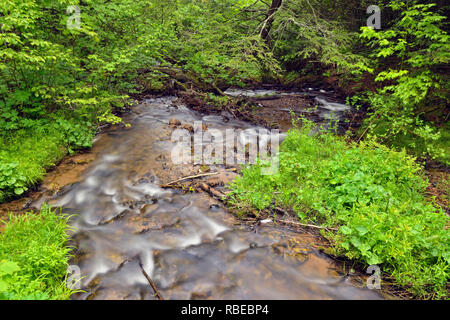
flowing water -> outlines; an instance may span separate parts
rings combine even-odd
[[[65,187],[55,197],[44,194],[33,204],[38,208],[45,200],[73,215],[72,224],[76,229],[71,239],[76,251],[71,264],[79,268],[82,276],[81,288],[85,292],[74,295],[73,299],[157,299],[143,271],[152,279],[164,299],[383,299],[382,294],[358,286],[358,281],[344,275],[334,261],[319,252],[313,244],[318,240],[310,234],[299,234],[272,223],[249,226],[241,222],[205,193],[186,193],[162,188],[158,185],[199,171],[195,165],[177,165],[170,162],[170,155],[173,145],[169,120],[175,118],[189,125],[200,120],[210,128],[225,129],[248,129],[253,127],[248,123],[229,119],[224,116],[203,116],[184,107],[173,105],[173,97],[148,100],[137,106],[124,118],[132,127],[117,127],[99,135],[92,150],[96,158],[76,183]],[[220,171],[224,178],[232,179],[234,175],[222,166],[211,166],[212,171]]]
[[[333,92],[320,89],[309,88],[308,91],[295,92],[287,92],[270,89],[247,90],[243,89],[230,89],[225,92],[228,95],[234,97],[241,97],[258,98],[262,99],[265,97],[275,97],[298,96],[308,97],[314,99],[319,118],[315,121],[327,129],[330,120],[343,121],[347,112],[351,110],[350,106],[334,101]]]

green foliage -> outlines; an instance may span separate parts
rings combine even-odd
[[[343,77],[354,77],[365,71],[372,71],[367,65],[367,58],[357,52],[358,34],[347,27],[348,16],[340,16],[333,12],[329,12],[332,5],[329,1],[299,0],[297,1],[285,1],[279,11],[273,28],[274,48],[280,60],[287,65],[295,65],[302,61],[310,62],[318,69],[325,65],[328,74],[339,75]],[[339,7],[345,9],[345,4],[341,3]]]
[[[170,20],[165,20],[165,32],[171,34],[173,42],[169,43],[164,56],[164,62],[171,65],[174,60],[177,66],[181,67],[199,81],[219,85],[243,85],[247,82],[260,82],[267,73],[275,77],[280,70],[278,63],[262,39],[257,35],[249,32],[257,22],[250,20],[246,21],[241,10],[247,5],[248,1],[221,1],[181,1],[182,5],[172,11],[172,16]]]
[[[33,126],[29,128],[16,131],[13,135],[9,136],[0,137],[0,203],[14,197],[19,196],[41,180],[47,169],[51,168],[69,152],[90,147],[95,131],[91,128],[87,127],[85,122],[69,121],[57,116],[54,120],[47,120],[43,119],[34,122]]]
[[[422,173],[422,169],[405,151],[397,152],[372,141],[357,145],[353,143],[348,145],[344,139],[331,134],[313,135],[310,130],[311,126],[307,124],[301,129],[292,129],[281,147],[279,172],[272,176],[261,175],[262,164],[245,168],[243,175],[232,186],[231,202],[243,211],[253,208],[264,210],[276,207],[291,208],[302,221],[340,228],[337,233],[323,233],[335,246],[334,254],[341,254],[368,264],[382,264],[384,272],[390,272],[399,284],[409,287],[412,292],[419,296],[441,298],[446,295],[446,285],[450,275],[450,236],[446,228],[450,221],[441,208],[426,199],[425,190],[428,184]]]
[[[109,111],[111,107],[123,107],[123,95],[118,94],[117,89],[109,84],[110,79],[107,72],[119,73],[119,69],[129,62],[127,58],[107,52],[104,54],[111,54],[109,61],[102,60],[92,50],[103,52],[104,47],[96,45],[99,36],[91,30],[97,26],[87,19],[81,25],[82,29],[67,29],[66,24],[66,8],[75,3],[65,0],[54,1],[8,0],[0,4],[1,29],[0,36],[0,97],[0,107],[2,111],[0,117],[0,126],[9,131],[22,129],[27,126],[27,122],[42,118],[56,110],[71,110],[65,118],[77,118],[95,120],[97,116]]]
[[[401,136],[412,136],[412,141],[407,146],[421,155],[429,155],[435,158],[443,159],[448,158],[445,150],[439,147],[437,143],[442,133],[427,121],[433,113],[438,116],[444,113],[449,101],[449,81],[448,74],[442,71],[444,66],[450,62],[450,37],[444,29],[444,21],[446,17],[432,11],[436,4],[419,4],[417,0],[409,4],[399,1],[391,1],[389,5],[394,11],[401,11],[401,17],[393,23],[392,27],[384,31],[376,31],[370,28],[362,28],[362,39],[369,40],[367,44],[373,48],[372,56],[376,62],[375,70],[378,70],[375,81],[382,84],[382,88],[378,92],[369,94],[369,99],[374,111],[367,121],[370,130],[387,141],[394,144],[403,140]],[[388,126],[380,128],[381,123],[389,123]]]
[[[265,43],[256,35],[246,32],[254,27],[255,21],[242,22],[238,14],[249,5],[249,1],[175,1],[165,2],[148,0],[144,1],[123,0],[119,1],[68,1],[5,0],[0,3],[0,142],[0,202],[21,194],[41,179],[45,170],[56,162],[67,152],[90,147],[96,125],[103,123],[117,123],[122,120],[115,113],[129,104],[128,94],[148,89],[140,84],[145,83],[148,76],[151,89],[162,91],[170,81],[155,66],[167,66],[180,69],[205,87],[221,85],[243,85],[247,82],[261,81],[268,74],[276,75],[280,67]],[[69,5],[78,5],[81,13],[80,28],[68,28],[66,10]]]
[[[67,224],[67,218],[58,215],[48,207],[44,206],[39,214],[29,213],[22,216],[10,216],[10,220],[6,225],[4,233],[0,234],[0,300],[53,300],[68,299],[73,292],[66,284],[66,272],[68,265],[69,253],[70,249],[66,246],[68,237],[67,232],[69,228]]]

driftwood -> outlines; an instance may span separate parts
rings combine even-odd
[[[207,193],[213,197],[216,198],[221,201],[225,195],[225,194],[209,186],[205,183],[201,183],[199,186],[201,190],[205,191]]]

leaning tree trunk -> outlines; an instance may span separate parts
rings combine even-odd
[[[273,22],[274,22],[274,17],[276,13],[281,6],[282,4],[282,0],[272,0],[272,3],[266,17],[266,19],[263,24],[263,26],[261,30],[261,38],[268,43],[269,43],[270,39],[270,37],[269,37]]]
[[[204,91],[209,91],[219,95],[225,96],[224,90],[225,90],[230,86],[217,84],[214,82],[210,83],[204,82],[206,81],[201,81],[195,77],[195,75],[185,72],[181,69],[169,66],[167,67],[157,66],[153,69],[170,76],[178,84],[186,91],[187,91],[190,84]]]

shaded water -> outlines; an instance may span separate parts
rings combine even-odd
[[[175,118],[189,124],[201,119],[208,127],[223,130],[231,128],[247,129],[253,127],[248,123],[226,119],[221,116],[202,116],[182,106],[176,108],[171,97],[149,100],[134,108],[132,113],[125,118],[132,128],[117,128],[101,134],[94,145],[95,160],[83,174],[79,182],[64,188],[54,197],[43,195],[34,205],[38,207],[48,199],[54,206],[64,208],[65,212],[73,214],[72,223],[76,230],[71,243],[76,247],[75,256],[71,264],[79,267],[83,277],[81,285],[85,293],[75,295],[73,299],[156,299],[142,269],[151,277],[164,299],[382,299],[379,293],[357,287],[352,279],[344,276],[334,262],[317,251],[312,245],[316,239],[309,234],[299,234],[271,224],[248,227],[219,206],[217,202],[205,194],[186,194],[160,188],[159,184],[198,172],[194,165],[173,165],[170,160],[170,152],[173,147],[170,137],[172,131],[168,125],[170,119]],[[211,170],[225,171],[221,166],[211,166]]]
[[[316,121],[319,124],[327,128],[330,120],[341,121],[345,119],[346,113],[352,109],[350,106],[337,102],[332,91],[329,92],[322,89],[309,88],[309,90],[305,92],[286,92],[270,89],[259,89],[255,90],[237,89],[230,89],[225,92],[228,95],[234,97],[245,97],[254,98],[275,97],[298,96],[313,98],[319,117]]]

